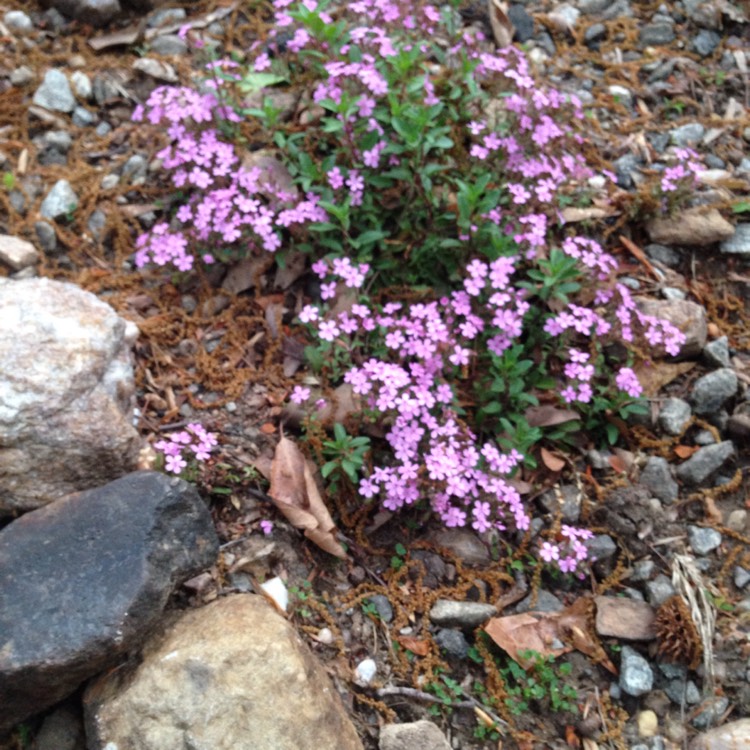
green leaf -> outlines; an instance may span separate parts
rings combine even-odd
[[[285,77],[270,73],[260,72],[255,72],[251,71],[246,74],[238,84],[240,90],[244,93],[254,93],[264,88],[278,84],[286,81]]]

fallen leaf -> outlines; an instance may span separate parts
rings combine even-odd
[[[427,641],[408,636],[398,636],[396,640],[405,649],[419,656],[428,656],[430,649],[429,643]]]
[[[526,651],[533,651],[543,656],[559,656],[570,651],[569,647],[559,648],[553,648],[556,626],[550,616],[557,613],[525,613],[500,617],[492,618],[482,627],[499,647],[506,651],[510,657],[524,668],[528,668],[534,664],[534,659],[523,659],[519,653]]]
[[[493,34],[496,43],[499,48],[505,48],[511,45],[515,29],[507,14],[508,4],[499,0],[488,0],[488,13]]]
[[[556,454],[542,447],[541,450],[541,457],[544,464],[550,471],[557,472],[561,471],[564,467],[566,462]]]
[[[482,627],[496,644],[508,653],[511,658],[526,669],[533,665],[534,661],[521,658],[520,653],[529,650],[534,651],[544,657],[551,656],[557,657],[574,649],[587,655],[613,673],[617,674],[616,670],[593,632],[593,604],[591,598],[581,597],[568,607],[560,612],[532,612],[502,617],[492,618]],[[564,644],[563,648],[553,646],[557,641]]]
[[[253,287],[257,295],[262,291],[264,275],[273,264],[273,258],[270,254],[266,253],[258,256],[251,255],[240,260],[229,269],[221,285],[224,290],[232,294],[238,294]]]
[[[678,445],[674,447],[674,452],[678,457],[682,459],[686,459],[693,455],[697,451],[699,450],[699,446],[694,446]]]
[[[633,368],[643,388],[645,396],[655,398],[665,386],[681,375],[690,371],[697,363],[689,361],[676,363],[650,361],[637,363]]]
[[[574,727],[570,725],[566,725],[565,730],[565,740],[567,745],[572,748],[576,748],[576,749],[581,747],[581,741]]]
[[[268,435],[276,433],[276,426],[272,423],[268,422],[263,424],[260,428],[261,433]]]
[[[542,405],[540,406],[530,407],[525,411],[524,416],[530,427],[543,427],[552,426],[580,419],[580,415],[575,411],[564,409],[551,405]]]
[[[334,523],[323,501],[313,475],[313,469],[294,442],[283,436],[277,446],[271,468],[271,485],[268,493],[277,507],[292,525],[299,529],[304,530],[305,536],[322,549],[340,558],[346,558],[346,552],[336,539]]]
[[[612,212],[600,207],[567,207],[559,211],[566,223],[573,223],[604,218],[613,214]]]

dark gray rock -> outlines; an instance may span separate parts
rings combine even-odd
[[[729,368],[731,364],[729,345],[727,336],[723,336],[706,344],[703,350],[703,356],[707,363],[716,367],[725,368]]]
[[[381,621],[388,623],[392,621],[393,617],[393,608],[387,596],[380,594],[376,594],[369,597],[369,600],[375,608]]]
[[[135,472],[99,488],[73,494],[21,517],[0,532],[0,706],[0,732],[68,696],[86,679],[116,663],[124,653],[133,648],[157,622],[174,587],[212,565],[218,552],[218,542],[209,511],[194,488],[184,481],[154,472]]]
[[[559,493],[553,489],[546,492],[540,497],[540,501],[546,511],[552,514],[562,513],[562,520],[567,524],[577,523],[580,517],[581,510],[582,494],[580,490],[574,485],[565,484],[561,487]]]
[[[688,525],[688,541],[693,552],[697,555],[705,555],[720,546],[722,541],[722,536],[720,532],[712,528],[701,527],[692,525]]]
[[[85,739],[83,721],[82,717],[71,708],[64,705],[55,710],[45,718],[32,746],[32,750],[85,750]]]
[[[673,24],[665,21],[648,24],[641,29],[639,35],[639,41],[644,46],[656,46],[670,44],[675,38]]]
[[[120,3],[116,0],[53,0],[46,5],[53,5],[55,10],[69,18],[84,21],[94,26],[102,27],[119,15],[121,11]]]
[[[514,37],[520,44],[530,40],[534,34],[534,20],[525,9],[523,5],[517,4],[513,4],[509,6],[507,15],[513,25],[514,31]]]
[[[736,587],[741,589],[746,587],[750,581],[750,571],[744,568],[739,566],[735,566],[734,571],[734,575],[733,580]]]
[[[434,638],[437,645],[441,649],[450,657],[457,659],[461,659],[466,658],[469,650],[469,644],[462,632],[455,629],[441,629],[436,634]]]
[[[654,497],[668,503],[674,502],[678,497],[679,487],[672,477],[669,464],[667,460],[656,456],[651,456],[648,460],[640,476],[640,483],[648,489]]]
[[[33,224],[39,241],[39,245],[44,252],[49,253],[53,253],[57,246],[57,239],[55,230],[47,221],[39,221]]]
[[[735,451],[732,441],[724,441],[720,443],[702,447],[686,461],[677,468],[676,473],[678,479],[688,485],[697,485],[701,484],[722,467],[725,462],[734,456]]]
[[[717,48],[721,42],[722,38],[720,34],[711,30],[703,29],[697,34],[692,43],[692,49],[702,57],[706,57],[712,54]]]
[[[647,660],[629,646],[622,646],[619,685],[623,692],[629,695],[637,697],[646,694],[652,689],[654,678],[653,672]]]
[[[564,605],[560,599],[544,589],[540,589],[536,598],[536,602],[532,605],[533,594],[528,594],[515,608],[515,613],[522,613],[530,611],[545,612],[556,612],[564,610]]]
[[[737,393],[738,379],[734,371],[729,368],[720,368],[700,378],[694,383],[691,395],[694,410],[697,415],[711,415],[719,411],[724,404]]]
[[[692,725],[698,729],[705,729],[716,724],[724,713],[729,705],[729,699],[724,696],[716,696],[703,702],[704,709],[692,719]],[[731,745],[727,743],[724,747],[731,748]]]
[[[186,54],[188,50],[188,46],[187,42],[177,35],[168,34],[166,35],[158,36],[150,45],[151,52],[161,55],[182,55]]]
[[[671,268],[678,267],[683,260],[679,252],[673,248],[655,243],[651,243],[644,248],[647,256],[652,260],[663,264]],[[665,151],[669,141],[665,139],[661,149],[657,149],[655,144],[651,143],[657,151]],[[665,136],[665,134],[653,134]]]
[[[606,38],[607,34],[607,28],[605,24],[601,23],[596,23],[589,26],[585,31],[584,38],[585,43],[591,48],[597,48],[600,42]]]

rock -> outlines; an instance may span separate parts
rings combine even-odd
[[[639,41],[642,46],[659,46],[668,44],[674,40],[675,36],[673,24],[663,21],[655,23],[651,23],[642,27],[639,33]]]
[[[697,555],[706,555],[721,545],[722,539],[722,534],[715,529],[690,525],[688,527],[688,540],[692,550]]]
[[[493,605],[475,602],[461,601],[455,601],[444,599],[438,599],[429,612],[430,621],[439,627],[473,629],[479,626],[489,619],[497,614],[497,609]]]
[[[647,488],[653,496],[667,503],[672,503],[677,499],[679,491],[679,487],[672,477],[669,464],[666,459],[656,456],[652,456],[647,461],[646,465],[642,471],[639,478],[639,483]]]
[[[726,710],[729,704],[729,699],[724,696],[715,696],[706,700],[702,704],[703,710],[692,719],[691,724],[698,729],[706,729],[716,723]],[[731,748],[731,745],[727,747]]]
[[[648,245],[644,249],[647,256],[652,260],[662,264],[670,268],[676,268],[682,263],[682,255],[676,250],[667,246],[653,243]]]
[[[32,265],[36,263],[39,257],[38,252],[30,242],[10,235],[0,234],[0,260],[9,266],[12,270],[17,271]]]
[[[735,509],[730,512],[725,525],[730,529],[741,533],[745,532],[747,524],[748,511],[743,509]]]
[[[379,750],[452,750],[451,745],[436,724],[426,720],[409,723],[385,725],[381,730],[379,741]]]
[[[50,69],[45,74],[44,80],[35,93],[33,97],[34,104],[50,110],[68,113],[72,112],[76,105],[76,101],[67,78],[62,71],[55,69]]]
[[[693,40],[691,45],[693,50],[702,57],[707,57],[714,52],[722,41],[722,36],[713,30],[702,29]]]
[[[664,401],[661,407],[658,418],[658,423],[663,432],[671,436],[676,436],[681,435],[690,419],[692,415],[692,411],[688,402],[680,398],[670,397]]]
[[[689,485],[697,485],[701,484],[722,467],[725,462],[735,455],[733,441],[724,441],[717,444],[702,447],[687,460],[678,467],[676,471],[677,478],[682,482]]]
[[[567,524],[574,524],[578,522],[581,512],[582,494],[578,487],[567,483],[560,488],[559,493],[553,489],[546,492],[540,497],[540,501],[545,510],[549,513],[554,514],[561,512],[562,521]]]
[[[463,633],[459,630],[446,628],[438,631],[434,637],[435,642],[449,657],[460,660],[466,658],[470,647]]]
[[[735,413],[728,419],[726,428],[729,435],[732,437],[740,439],[746,439],[750,438],[750,414],[742,412],[738,413]]]
[[[381,621],[387,623],[391,622],[393,619],[393,609],[388,597],[382,594],[376,594],[369,597],[369,600],[375,608],[378,616]]]
[[[648,662],[635,650],[628,646],[622,646],[621,656],[619,686],[627,694],[636,697],[647,693],[653,688],[653,672]]]
[[[659,300],[643,298],[638,298],[638,307],[643,313],[667,320],[681,330],[686,337],[679,354],[680,359],[695,358],[701,353],[706,343],[708,330],[706,310],[703,306],[693,302],[684,300]]]
[[[150,46],[150,52],[162,55],[182,55],[186,54],[188,50],[188,46],[187,42],[177,35],[168,34],[160,36],[153,40]]]
[[[690,399],[693,404],[693,411],[700,416],[712,415],[719,411],[724,404],[736,394],[738,387],[738,379],[736,373],[731,368],[722,368],[704,375],[695,382],[691,392]]]
[[[516,3],[509,5],[507,13],[508,17],[512,24],[514,32],[514,39],[520,43],[524,43],[530,40],[534,34],[534,21],[533,17],[529,15],[523,5]]]
[[[596,617],[595,621],[596,631],[599,635],[639,641],[647,641],[652,640],[657,636],[654,625],[655,619],[655,613],[652,607],[647,603],[619,597],[597,596],[595,600],[596,608]]]
[[[727,254],[735,254],[746,255],[750,254],[750,223],[742,223],[736,225],[734,234],[728,239],[721,243],[720,248],[721,252]]]
[[[20,87],[26,86],[34,80],[34,73],[32,69],[27,66],[22,65],[12,71],[10,77],[10,81],[13,86]]]
[[[302,748],[324,748],[328,750],[361,750],[362,745],[327,674],[289,622],[280,615],[260,596],[238,593],[177,615],[173,622],[166,624],[145,643],[140,659],[91,683],[83,696],[89,750],[182,750],[207,747],[211,750],[298,750]]]
[[[51,3],[55,10],[67,17],[83,21],[91,25],[99,27],[104,26],[121,13],[121,7],[118,0],[52,0]]]
[[[670,681],[665,688],[666,693],[672,702],[678,705],[685,703],[689,705],[694,705],[700,702],[701,694],[699,690],[693,681],[686,680],[684,676],[682,678]]]
[[[73,494],[15,520],[0,532],[0,702],[3,706],[0,731],[55,703],[73,692],[84,680],[113,665],[127,651],[140,644],[144,634],[156,624],[174,587],[212,564],[218,553],[218,541],[209,511],[191,484],[156,472],[137,472],[95,489]]]
[[[74,71],[70,77],[71,82],[76,94],[82,99],[86,101],[89,101],[93,99],[93,90],[91,80],[88,75],[87,75],[81,71]]]
[[[531,611],[542,612],[555,612],[562,611],[564,608],[562,601],[551,593],[543,589],[539,589],[536,600],[532,605],[533,595],[529,594],[515,607],[515,613],[522,613]]]
[[[43,201],[40,210],[41,216],[48,219],[57,220],[63,218],[76,209],[78,205],[78,197],[67,180],[61,179],[56,182]]]
[[[69,708],[64,706],[55,710],[45,718],[30,750],[85,750],[85,741],[83,724],[81,716]]]
[[[585,541],[585,545],[589,553],[589,557],[592,561],[601,562],[610,559],[617,551],[617,546],[611,536],[603,534],[599,534]]]
[[[687,123],[679,127],[672,129],[669,133],[672,144],[679,147],[694,146],[701,140],[705,133],[705,128],[701,123],[694,122],[692,123]]]
[[[673,245],[703,246],[725,241],[734,235],[734,227],[715,209],[703,210],[695,209],[688,209],[673,217],[655,218],[647,223],[646,228],[652,241],[660,244]]]
[[[463,528],[445,528],[429,534],[429,539],[437,545],[447,549],[458,557],[462,563],[469,565],[484,565],[489,563],[491,559],[486,547],[476,534],[469,529]]]
[[[731,365],[728,336],[723,336],[706,344],[703,351],[703,358],[711,365],[721,368],[729,368]]]
[[[33,30],[33,23],[30,17],[22,11],[9,11],[4,14],[3,19],[5,25],[13,31],[22,32],[27,32]]]
[[[671,581],[667,576],[661,574],[652,581],[648,581],[645,585],[647,599],[653,608],[657,608],[676,593]]]
[[[644,738],[650,738],[657,734],[659,725],[658,718],[655,712],[651,710],[645,710],[638,713],[637,718],[638,736]]]
[[[688,750],[736,750],[743,748],[750,747],[750,718],[743,718],[705,732],[692,739]]]
[[[47,221],[39,221],[34,224],[34,228],[36,232],[40,247],[45,253],[53,253],[57,247],[57,239],[55,229]]]
[[[735,586],[740,589],[745,588],[750,582],[750,570],[748,570],[739,566],[735,566],[734,571],[734,578],[733,578]]]
[[[364,688],[370,685],[374,679],[377,673],[377,664],[373,659],[368,658],[361,661],[356,667],[354,671],[354,682],[359,686]]]
[[[44,278],[12,281],[0,279],[0,516],[36,508],[74,491],[99,486],[136,468],[142,442],[133,426],[134,381],[131,347],[138,333],[135,325],[119,317],[108,305],[74,285]]]

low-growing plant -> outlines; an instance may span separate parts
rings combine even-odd
[[[360,479],[368,446],[365,437],[333,434],[324,470],[358,482],[359,495],[394,511],[425,500],[448,527],[469,525],[479,532],[526,531],[531,513],[510,478],[524,463],[532,465],[543,441],[573,442],[583,429],[615,442],[621,422],[643,406],[630,343],[646,358],[650,352],[676,354],[685,337],[669,323],[641,313],[627,288],[616,280],[617,263],[595,240],[575,235],[560,218],[562,206],[590,203],[592,173],[583,159],[582,108],[577,98],[536,84],[525,54],[512,47],[496,51],[479,31],[461,26],[457,0],[438,8],[427,3],[356,0],[341,14],[329,0],[275,0],[270,35],[252,48],[249,61],[215,60],[202,90],[170,86],[155,90],[133,119],[166,125],[170,143],[158,153],[175,186],[186,198],[174,214],[137,239],[136,264],[172,265],[180,270],[259,253],[309,253],[321,294],[298,313],[310,336],[309,361],[326,387],[348,383],[362,402],[361,422],[377,423],[386,438],[372,442],[368,474]],[[567,527],[562,540],[541,545],[542,559],[569,573],[585,560],[585,531]],[[300,95],[301,109],[283,119],[268,90],[260,107],[245,104],[245,92],[281,82]],[[661,190],[675,195],[694,182],[694,167],[664,173]],[[532,422],[530,409],[549,407],[567,418]],[[229,138],[273,150],[243,155]],[[297,387],[293,400],[304,403],[304,389]]]
[[[326,461],[321,468],[321,475],[335,485],[345,476],[353,485],[357,485],[367,455],[370,449],[370,438],[366,436],[360,436],[356,437],[349,435],[342,424],[336,423],[333,428],[333,439],[322,442],[322,451]]]
[[[199,464],[206,461],[214,448],[218,443],[217,435],[208,431],[199,423],[190,423],[184,429],[170,433],[167,439],[163,439],[155,442],[153,447],[161,454],[163,462],[163,468],[166,472],[182,476],[193,481],[197,478]]]
[[[506,667],[499,669],[505,681],[505,688],[509,696],[506,702],[509,709],[513,714],[519,715],[530,710],[538,713],[547,711],[577,713],[577,692],[573,686],[566,682],[572,670],[570,663],[557,663],[554,656],[544,656],[532,650],[527,650],[518,654],[522,659],[534,661],[531,665],[525,669],[510,658]]]

